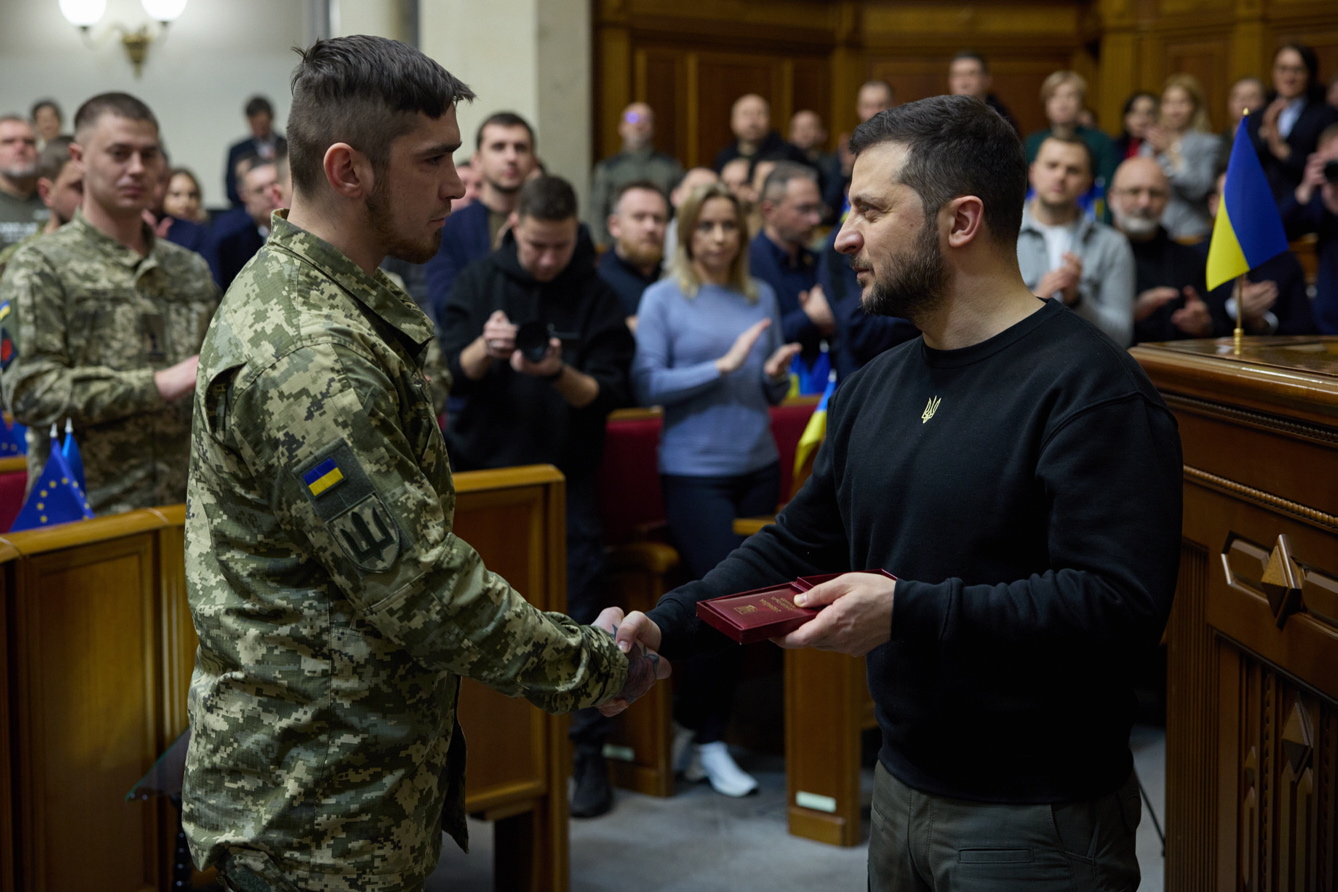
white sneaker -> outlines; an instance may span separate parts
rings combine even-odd
[[[755,791],[758,786],[756,779],[742,770],[734,761],[724,741],[718,741],[694,747],[694,761],[699,763],[700,769],[715,791],[723,795],[734,797],[743,797]],[[685,777],[692,781],[689,771],[684,771]],[[694,766],[689,765],[689,770]]]

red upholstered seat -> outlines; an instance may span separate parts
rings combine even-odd
[[[662,424],[659,410],[622,410],[611,415],[607,423],[604,456],[598,476],[598,499],[606,545],[617,546],[644,539],[648,530],[663,524],[664,512],[658,468],[658,448]]]
[[[25,469],[14,470],[0,469],[0,532],[8,532],[22,507],[25,493],[27,478]]]

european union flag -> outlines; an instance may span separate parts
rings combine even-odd
[[[11,419],[8,413],[3,414],[3,430],[0,430],[0,457],[8,457],[26,455],[27,451],[26,434],[26,427]]]
[[[49,457],[38,480],[34,483],[28,497],[11,527],[12,532],[66,523],[83,519],[91,519],[94,515],[83,492],[76,483],[55,435],[54,426]]]
[[[1210,244],[1206,269],[1206,285],[1211,290],[1288,250],[1289,246],[1275,200],[1247,130],[1248,114],[1240,120],[1234,140]]]
[[[86,492],[87,488],[84,468],[80,451],[74,438],[71,420],[67,419],[65,429],[65,436],[61,450],[63,454],[68,467],[81,492]]]

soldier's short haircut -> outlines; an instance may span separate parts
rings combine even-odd
[[[567,180],[556,176],[540,176],[525,183],[518,195],[516,210],[517,216],[552,222],[569,220],[577,216],[578,208],[576,195],[572,186]]]
[[[343,141],[368,158],[377,174],[386,171],[392,142],[417,127],[419,113],[437,120],[458,102],[474,99],[473,91],[425,54],[399,41],[367,35],[318,40],[306,50],[294,49],[303,57],[292,75],[293,100],[288,119],[289,164],[296,189],[314,195],[324,184],[323,159],[327,148]]]
[[[248,100],[244,108],[245,114],[247,118],[253,118],[264,113],[273,119],[274,113],[272,105],[266,97],[259,95],[255,95]]]
[[[69,148],[74,138],[65,134],[54,138],[47,143],[39,155],[37,170],[37,176],[54,182],[60,175],[66,164],[72,161]]]
[[[978,52],[971,50],[963,50],[954,54],[949,65],[958,61],[969,60],[977,62],[980,66],[982,74],[989,74],[989,67],[987,61],[983,55]]]
[[[936,96],[881,112],[855,129],[848,146],[855,155],[888,142],[904,146],[908,149],[899,174],[899,182],[911,188],[920,198],[926,218],[936,214],[949,200],[965,195],[974,195],[984,203],[984,218],[996,246],[1016,246],[1028,183],[1026,155],[1014,129],[1000,116],[977,98],[965,96]]]
[[[103,115],[110,114],[133,121],[145,121],[151,123],[156,131],[160,129],[158,121],[149,107],[136,97],[124,92],[110,92],[97,95],[84,102],[77,111],[74,118],[74,130],[76,142],[85,142],[87,130],[92,128]]]
[[[632,181],[620,187],[616,192],[612,203],[610,207],[615,214],[619,212],[622,198],[629,192],[639,190],[653,192],[665,201],[666,209],[668,205],[668,198],[659,186],[648,180],[641,179]]]
[[[18,114],[14,113],[5,113],[0,115],[0,123],[12,122],[18,122],[28,126],[31,128],[31,124],[29,120]]]
[[[765,179],[760,193],[758,197],[759,201],[782,201],[788,189],[790,182],[797,179],[803,179],[812,181],[816,183],[818,179],[817,171],[808,166],[791,161],[779,161]]]
[[[1087,163],[1087,172],[1089,176],[1095,176],[1096,170],[1095,156],[1090,146],[1080,137],[1075,134],[1067,135],[1059,135],[1052,132],[1043,139],[1037,149],[1037,155],[1046,142],[1054,142],[1080,148]]]
[[[476,132],[476,149],[482,149],[485,129],[489,126],[512,127],[523,127],[528,133],[532,151],[536,146],[536,138],[534,130],[527,120],[518,114],[508,111],[493,113],[480,124]]]

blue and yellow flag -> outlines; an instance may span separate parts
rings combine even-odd
[[[94,515],[84,494],[76,482],[65,460],[61,445],[55,435],[53,426],[49,457],[39,478],[33,484],[28,497],[11,527],[13,532],[61,524],[84,519],[91,519]]]
[[[822,443],[825,438],[827,412],[828,404],[837,383],[835,372],[829,372],[827,385],[797,444],[794,462],[794,478],[798,479],[806,462]]]
[[[1289,246],[1275,200],[1247,130],[1248,114],[1239,123],[1232,148],[1209,249],[1206,271],[1206,286],[1211,290],[1287,250]]]

